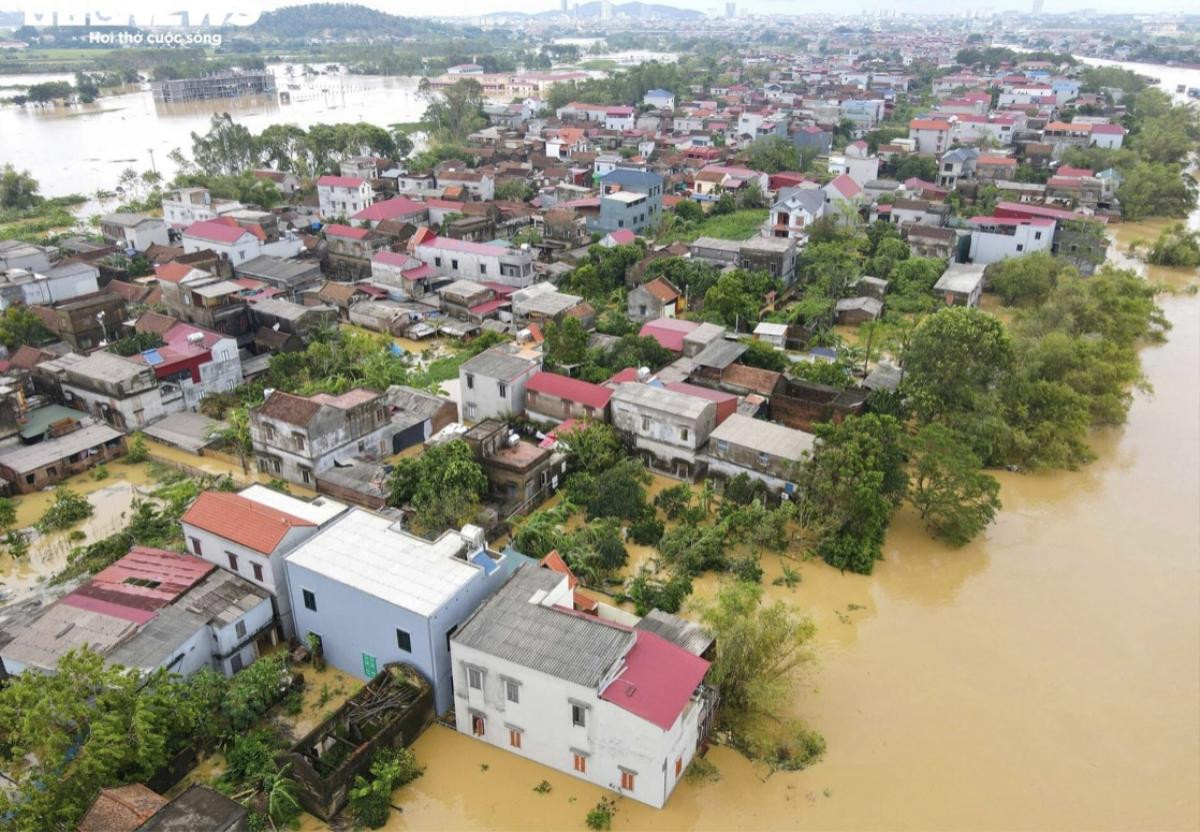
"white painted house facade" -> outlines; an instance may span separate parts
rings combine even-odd
[[[296,632],[283,557],[347,510],[347,506],[323,496],[307,502],[260,485],[254,485],[236,494],[221,492],[203,492],[181,518],[187,551],[245,579],[270,593],[284,639],[292,639]]]
[[[450,638],[456,727],[461,732],[551,768],[655,807],[663,807],[704,740],[712,702],[702,682],[710,663],[653,632],[575,610],[571,576],[525,564]]]
[[[336,217],[350,217],[368,207],[373,202],[373,190],[369,182],[361,177],[324,175],[317,179],[317,188],[320,216],[325,219]]]

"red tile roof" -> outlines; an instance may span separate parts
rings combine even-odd
[[[1090,169],[1073,167],[1064,165],[1058,168],[1056,172],[1056,177],[1071,178],[1090,177],[1094,176],[1094,171]]]
[[[607,405],[613,392],[610,388],[550,372],[542,371],[533,375],[526,384],[526,390],[557,397],[597,409],[602,409]]]
[[[291,528],[316,526],[312,522],[262,504],[238,494],[225,492],[203,491],[181,518],[181,522],[199,528],[267,555],[273,553]]]
[[[848,199],[858,196],[862,192],[862,188],[847,174],[840,174],[831,181],[826,187],[834,189],[844,197]]]
[[[662,318],[645,323],[639,331],[639,336],[646,337],[652,337],[664,347],[677,352],[683,352],[683,340],[686,335],[698,327],[700,323],[669,318]]]
[[[608,233],[607,236],[619,245],[625,245],[633,243],[636,239],[636,234],[630,229],[619,229]]]
[[[320,177],[317,181],[317,186],[341,187],[358,189],[366,180],[358,177],[350,177],[329,175],[325,175]]]
[[[193,267],[187,264],[174,261],[154,267],[157,279],[173,283],[178,283],[192,271]]]
[[[355,228],[340,224],[330,224],[323,227],[327,236],[335,236],[361,240],[367,237],[371,230],[364,228]]]
[[[239,226],[213,220],[207,220],[193,223],[183,231],[184,235],[194,237],[213,242],[231,244],[236,242],[246,235],[254,236],[251,232]]]
[[[381,221],[410,216],[422,213],[429,209],[425,205],[404,197],[396,197],[387,200],[375,203],[354,214],[351,219],[367,221]]]
[[[624,659],[624,666],[620,673],[600,694],[601,698],[666,730],[671,728],[684,710],[710,666],[709,662],[651,632],[639,630],[635,631],[636,641]]]

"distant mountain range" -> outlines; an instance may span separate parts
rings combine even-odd
[[[249,29],[254,33],[284,38],[301,38],[334,35],[409,36],[439,32],[451,31],[449,27],[427,19],[398,16],[357,4],[343,3],[311,3],[284,7],[262,13],[259,18]]]
[[[659,3],[644,3],[636,1],[632,2],[611,4],[613,17],[621,16],[625,17],[688,20],[700,19],[705,16],[702,12]],[[601,18],[601,2],[594,2],[581,3],[578,7],[576,14],[578,18],[597,20]],[[522,12],[502,12],[488,17],[499,17],[550,18],[564,14],[559,10],[550,10],[533,14]]]

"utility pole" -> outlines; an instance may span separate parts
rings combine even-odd
[[[157,174],[153,148],[148,148],[148,150],[152,167],[152,171]]]

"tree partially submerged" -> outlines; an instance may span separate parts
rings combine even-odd
[[[816,632],[814,624],[784,601],[763,604],[761,586],[733,580],[722,585],[713,599],[694,603],[700,622],[715,639],[716,653],[708,679],[719,691],[722,703],[720,725],[731,733],[735,745],[752,757],[781,768],[803,768],[822,756],[825,741],[790,716],[791,706],[804,669],[812,664],[811,642]]]

